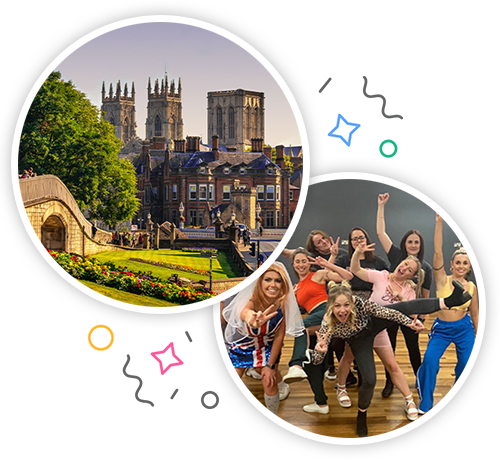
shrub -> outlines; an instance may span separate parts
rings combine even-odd
[[[73,254],[48,250],[50,254],[61,267],[69,274],[76,279],[85,280],[120,290],[140,295],[144,295],[175,303],[182,305],[192,303],[213,297],[215,293],[207,289],[195,289],[190,286],[182,286],[153,276],[151,272],[131,272],[112,263],[102,264],[91,258],[86,258]]]

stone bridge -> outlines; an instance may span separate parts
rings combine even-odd
[[[100,252],[114,250],[122,250],[119,246],[111,245],[112,233],[98,229],[94,238],[92,236],[92,224],[84,217],[71,193],[66,186],[58,177],[51,175],[43,175],[19,180],[20,189],[26,213],[35,232],[45,248],[57,251],[64,251],[86,256],[92,255]]]

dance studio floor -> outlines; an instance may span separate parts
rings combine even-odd
[[[302,409],[303,405],[314,403],[313,395],[307,380],[290,384],[291,392],[288,398],[280,403],[278,416],[290,423],[304,430],[327,436],[346,438],[356,438],[357,393],[358,385],[347,387],[352,401],[352,408],[342,408],[338,403],[334,387],[337,382],[325,379],[325,389],[328,396],[330,409],[329,414],[306,413]],[[400,392],[395,388],[390,398],[382,398],[381,392],[385,384],[385,375],[383,365],[375,354],[377,370],[377,382],[372,403],[368,411],[368,422],[369,436],[381,434],[397,429],[412,423],[407,420],[404,408],[404,399]],[[441,360],[441,367],[434,396],[436,405],[451,388],[455,380],[454,369],[456,362],[455,348],[452,344],[446,351]],[[407,379],[415,401],[418,407],[418,395],[415,385],[415,379],[401,331],[398,331],[398,340],[396,354],[396,358]],[[287,365],[292,353],[293,340],[286,337],[279,368],[283,376],[289,371]],[[244,375],[243,381],[258,400],[263,403],[263,393],[260,381]],[[431,314],[425,322],[426,329],[420,336],[420,346],[423,359],[427,344],[429,330],[436,316]]]

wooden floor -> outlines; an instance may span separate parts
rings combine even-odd
[[[346,438],[357,438],[355,428],[357,411],[358,385],[347,387],[352,401],[352,408],[342,408],[338,403],[334,387],[337,382],[325,379],[324,383],[330,409],[329,414],[306,413],[301,409],[304,405],[314,403],[313,395],[307,380],[290,384],[291,392],[288,398],[280,403],[278,416],[290,423],[304,430],[327,436]],[[373,399],[368,412],[368,422],[369,436],[381,434],[397,429],[412,423],[407,420],[404,408],[404,399],[400,392],[395,388],[393,394],[388,398],[382,398],[381,392],[385,384],[385,372],[382,364],[375,353],[377,372],[377,383]],[[441,360],[441,366],[434,395],[434,404],[438,403],[452,387],[455,379],[454,370],[456,362],[455,348],[453,343],[446,351]],[[398,339],[396,353],[396,358],[406,377],[415,402],[418,406],[418,395],[415,385],[415,378],[401,331],[398,331]],[[283,376],[287,373],[293,346],[293,339],[286,338],[279,368]],[[245,375],[242,380],[257,399],[264,405],[263,391],[260,381]],[[428,332],[436,316],[431,314],[425,322],[426,330],[420,334],[420,347],[423,359],[428,340]]]

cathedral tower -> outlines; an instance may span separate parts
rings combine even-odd
[[[148,82],[148,100],[146,126],[145,137],[151,141],[154,137],[164,137],[166,141],[166,145],[169,149],[173,149],[174,145],[174,140],[179,140],[183,139],[183,121],[182,117],[181,86],[181,79],[179,78],[177,90],[176,91],[174,81],[172,80],[169,87],[167,75],[165,75],[165,79],[162,79],[160,84],[157,78],[153,89],[151,85],[151,78]]]
[[[239,89],[234,90],[209,92],[207,96],[208,103],[207,108],[207,132],[209,141],[216,134],[219,138],[219,143],[225,146],[231,151],[235,151],[242,152],[252,146],[252,138],[265,139],[264,97],[264,93]]]
[[[121,140],[124,145],[136,136],[135,101],[135,90],[133,81],[130,95],[126,83],[122,93],[120,80],[118,81],[115,94],[113,91],[113,85],[110,84],[108,97],[106,96],[105,85],[103,81],[102,92],[102,103],[101,110],[103,114],[103,118],[112,124],[115,128],[115,135]]]

